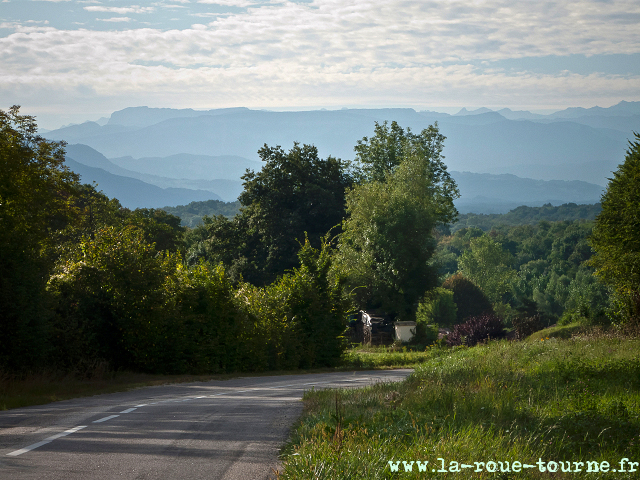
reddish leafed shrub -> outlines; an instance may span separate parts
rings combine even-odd
[[[502,321],[494,314],[485,314],[469,318],[468,321],[462,324],[455,325],[453,331],[447,338],[448,345],[453,346],[461,345],[472,346],[489,338],[493,339],[505,337],[506,333]]]

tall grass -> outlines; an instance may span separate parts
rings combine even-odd
[[[608,461],[614,470],[623,457],[640,462],[640,339],[603,334],[574,337],[569,340],[538,338],[518,343],[499,341],[471,348],[431,349],[430,356],[404,383],[376,385],[365,389],[311,392],[305,395],[306,412],[284,452],[285,467],[280,479],[495,478],[582,478],[640,478],[640,468],[634,473],[628,472],[584,473],[588,467],[571,465],[572,473],[540,471],[538,467],[519,472],[492,473],[465,469],[458,473],[439,473],[442,457],[448,470],[452,461],[472,465],[476,462],[519,462],[533,464],[539,461]],[[429,461],[427,471],[419,472],[416,463],[408,473],[400,462],[398,472],[392,472],[388,461]],[[583,472],[573,473],[576,468],[583,468]]]

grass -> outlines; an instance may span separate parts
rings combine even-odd
[[[586,333],[566,339],[552,337],[546,334],[566,330],[569,326],[549,332],[539,332],[523,342],[498,341],[472,348],[431,348],[428,359],[416,367],[416,372],[403,383],[375,385],[366,389],[310,392],[305,395],[305,412],[283,453],[284,467],[279,479],[498,478],[602,478],[613,479],[640,478],[640,468],[633,474],[627,465],[626,472],[586,473],[588,461],[609,462],[611,470],[618,469],[622,457],[640,462],[640,339],[602,333]],[[502,472],[496,463],[497,473],[491,473],[473,462],[508,462],[510,470],[516,460],[536,467],[519,472]],[[419,473],[417,463],[409,473],[399,464],[398,472],[392,472],[388,461],[429,461],[427,470]],[[557,464],[558,472],[539,472],[538,460],[545,462],[586,462],[582,465],[569,464],[572,473],[562,473],[560,469],[568,464]],[[445,470],[466,464],[474,467],[460,472],[442,473],[440,457],[444,460]]]
[[[344,354],[342,360],[342,364],[343,368],[358,369],[376,369],[405,368],[414,367],[419,364],[424,362],[431,358],[431,354],[424,350],[412,350],[411,347],[401,346],[357,346],[347,350]]]

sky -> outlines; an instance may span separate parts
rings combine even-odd
[[[22,112],[36,116],[40,126],[48,129],[110,115],[113,111],[132,106],[208,109],[240,106],[273,110],[399,107],[451,112],[482,107],[546,112],[571,107],[611,106],[622,100],[640,101],[640,3],[636,0],[421,0],[307,0],[289,1],[223,0],[176,0],[144,2],[117,0],[0,0],[0,110],[19,104]]]

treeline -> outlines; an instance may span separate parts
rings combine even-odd
[[[601,203],[577,205],[573,203],[569,203],[558,206],[548,204],[538,207],[520,206],[504,214],[479,214],[471,213],[458,215],[458,220],[450,226],[452,233],[464,228],[479,228],[485,231],[504,226],[534,225],[541,221],[555,222],[560,221],[588,220],[594,221],[601,210]]]
[[[510,325],[522,332],[536,323],[578,318],[587,322],[622,321],[637,317],[640,308],[637,222],[640,194],[635,169],[640,162],[640,142],[633,143],[626,162],[632,173],[621,172],[610,186],[597,221],[540,222],[517,227],[463,228],[448,236],[448,228],[457,218],[454,201],[460,194],[443,161],[444,138],[435,124],[417,134],[394,123],[375,124],[374,134],[357,142],[354,162],[319,157],[315,146],[294,144],[290,151],[266,145],[258,152],[264,164],[260,172],[246,172],[237,215],[204,216],[202,225],[185,229],[177,216],[162,210],[145,209],[130,211],[89,185],[80,185],[77,176],[64,167],[64,143],[49,142],[38,136],[35,121],[14,107],[0,114],[0,369],[18,373],[47,368],[89,374],[99,364],[118,369],[168,373],[205,373],[336,366],[346,345],[346,313],[353,309],[380,308],[398,320],[419,320],[418,341],[428,343],[437,331],[427,325],[455,326],[452,338],[459,342],[494,336]]]
[[[180,219],[161,210],[146,209],[131,211],[87,185],[80,185],[78,176],[64,167],[64,143],[49,142],[38,136],[34,118],[20,115],[17,106],[0,113],[0,293],[0,369],[18,374],[40,369],[56,369],[90,375],[97,365],[148,372],[175,373],[181,372],[206,373],[334,366],[342,353],[346,308],[340,278],[331,271],[332,261],[328,243],[318,238],[312,244],[301,235],[293,258],[287,257],[288,270],[257,286],[238,278],[233,282],[222,263],[201,261],[185,264],[184,228],[180,226]],[[307,151],[313,157],[316,152],[310,147]]]
[[[181,205],[173,207],[168,206],[161,209],[172,215],[180,217],[182,226],[193,228],[203,224],[203,217],[207,216],[212,217],[220,215],[231,218],[238,214],[241,206],[239,201],[231,202],[226,202],[218,200],[209,200],[205,201],[197,201],[191,202],[187,205]]]
[[[541,221],[535,225],[501,226],[486,232],[478,228],[466,228],[456,231],[452,236],[441,237],[435,257],[440,267],[440,273],[444,278],[459,272],[480,287],[492,304],[494,309],[508,323],[520,316],[540,316],[546,325],[560,321],[566,322],[581,320],[596,323],[607,322],[612,292],[594,276],[594,267],[587,265],[592,256],[592,249],[589,242],[594,222],[576,221],[551,222]]]

